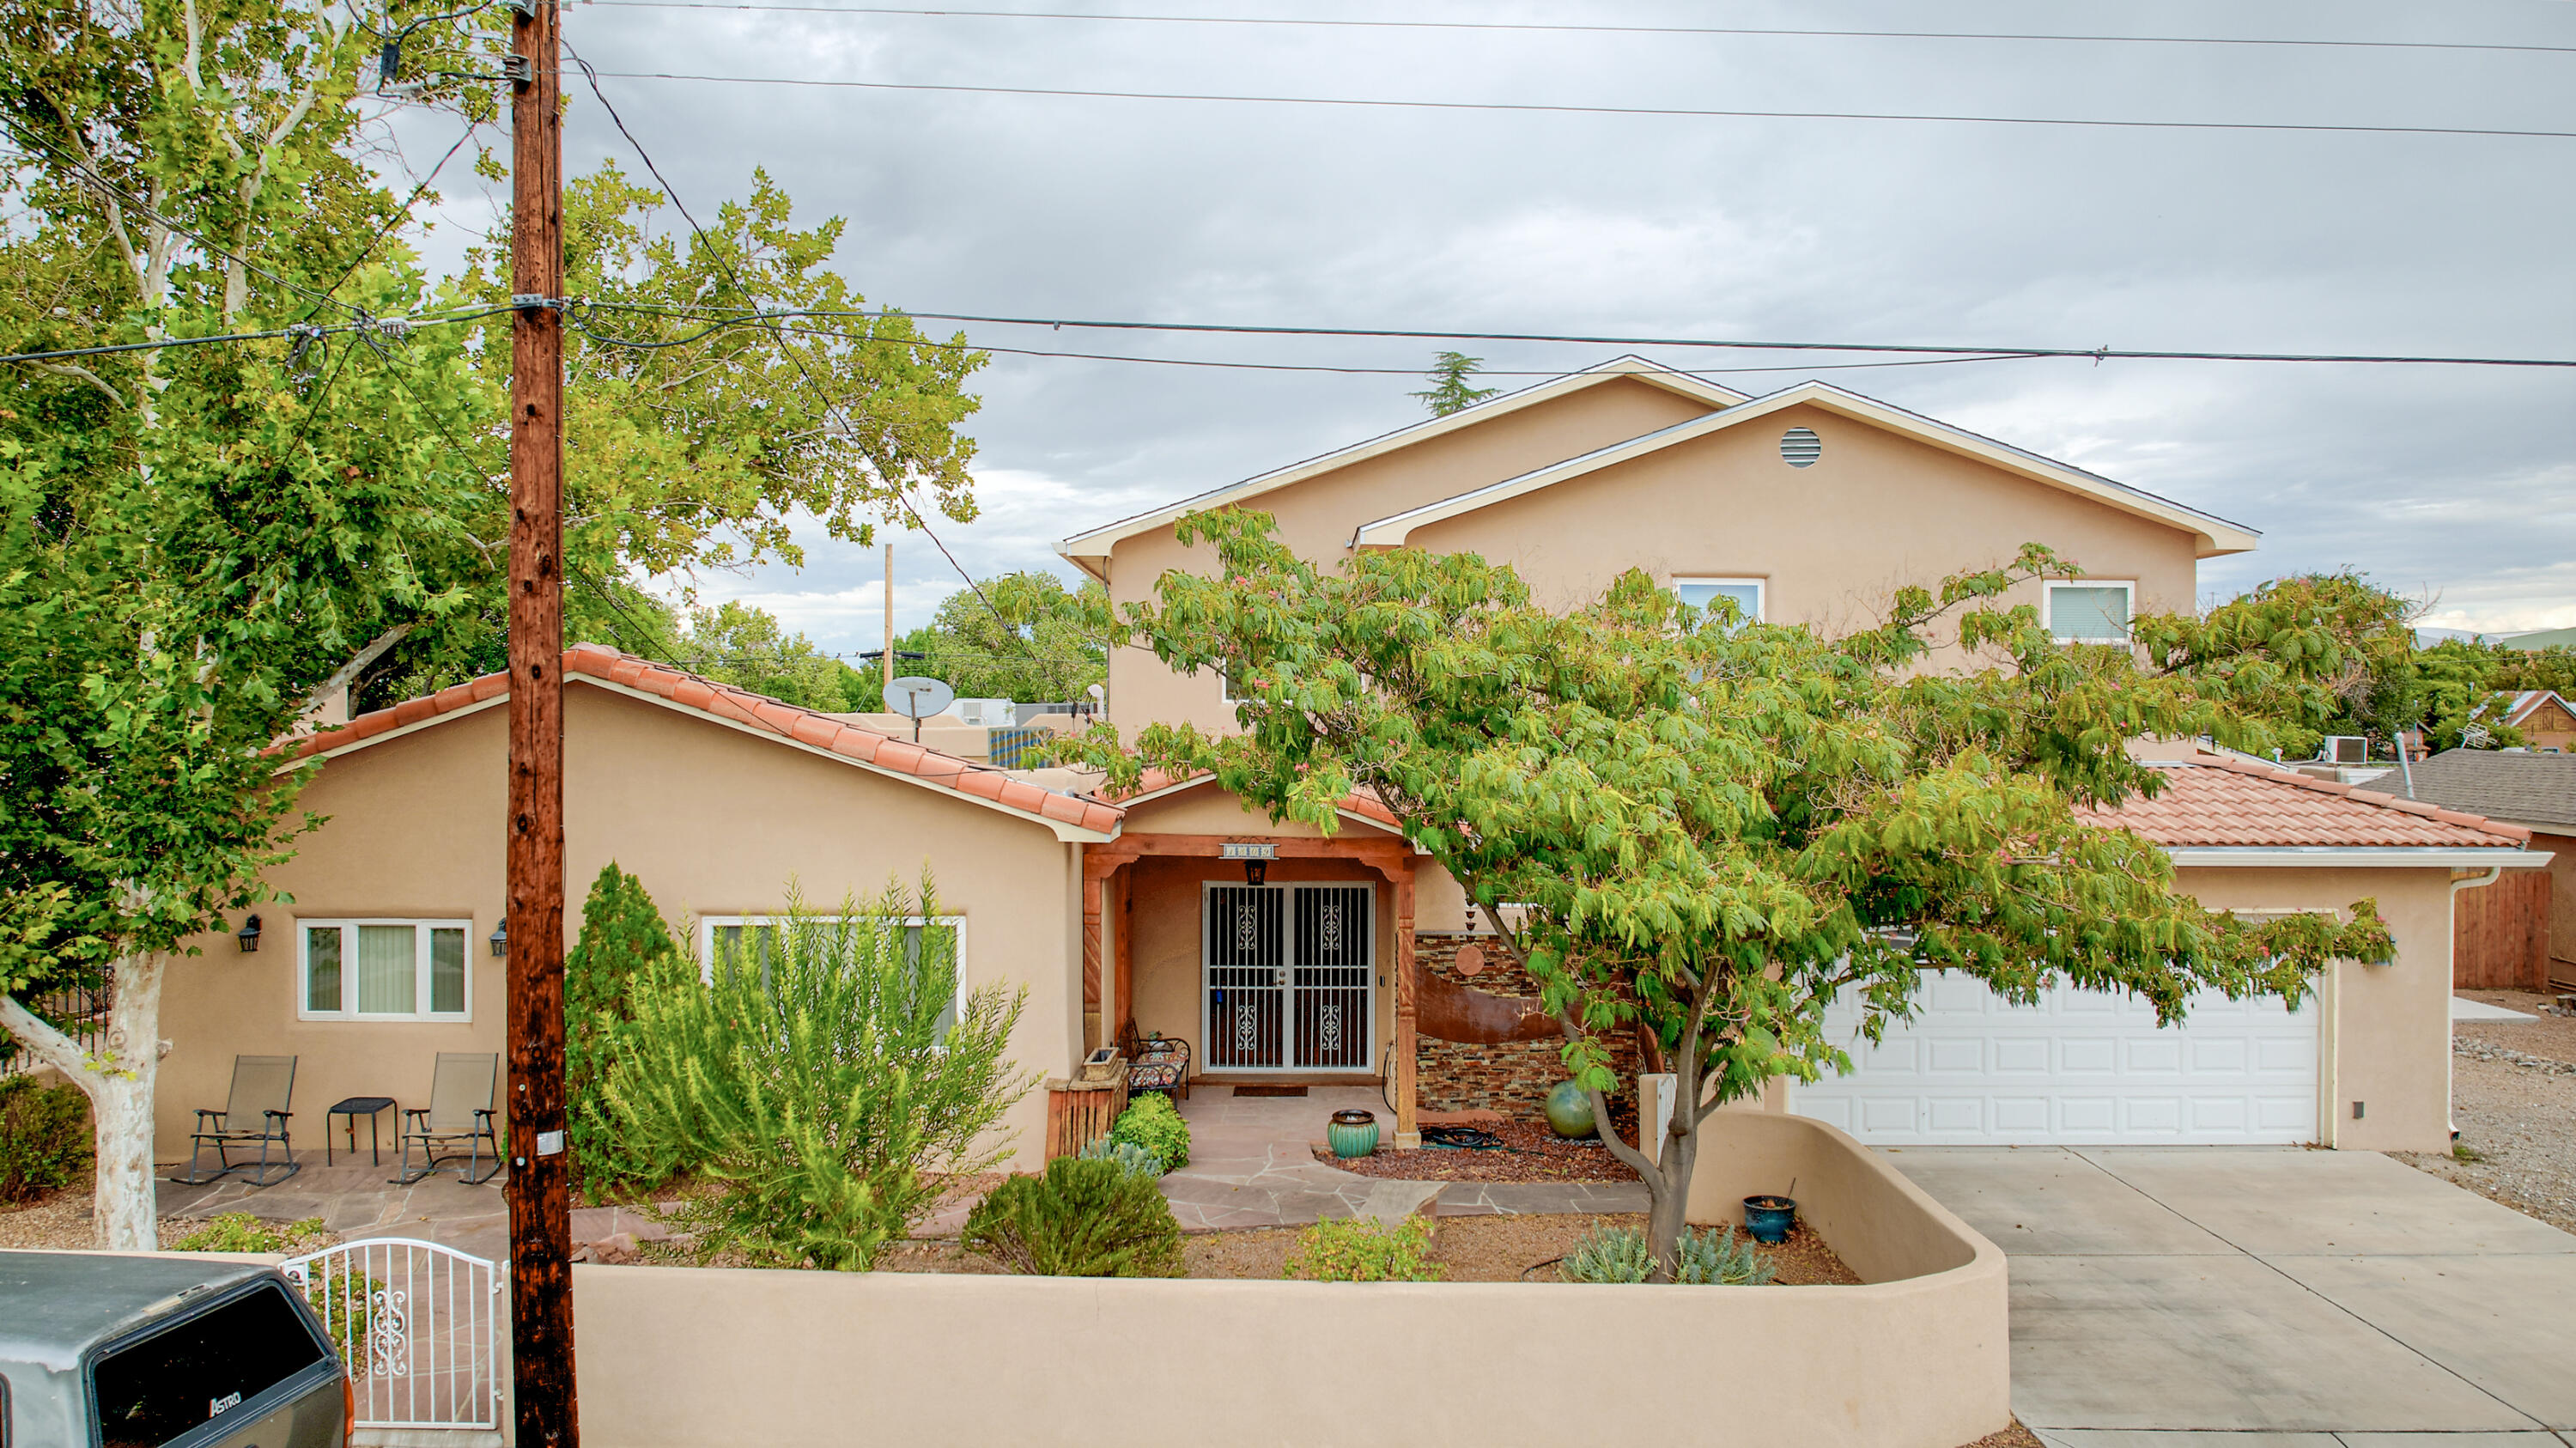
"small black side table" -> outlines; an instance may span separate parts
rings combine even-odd
[[[332,1165],[332,1154],[329,1136],[329,1119],[334,1116],[344,1117],[350,1147],[354,1156],[354,1125],[357,1115],[367,1115],[370,1121],[371,1157],[375,1165],[381,1165],[380,1142],[378,1137],[380,1113],[396,1104],[394,1098],[375,1096],[360,1096],[344,1099],[327,1109],[325,1121],[326,1166]]]

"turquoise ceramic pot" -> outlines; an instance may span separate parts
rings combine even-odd
[[[1544,1113],[1551,1127],[1561,1138],[1578,1139],[1595,1135],[1597,1123],[1588,1092],[1575,1081],[1569,1080],[1561,1083],[1551,1090],[1544,1103]]]
[[[1334,1112],[1328,1124],[1327,1137],[1328,1143],[1336,1158],[1349,1159],[1367,1156],[1375,1151],[1379,1138],[1379,1127],[1372,1113],[1363,1109],[1347,1109]]]

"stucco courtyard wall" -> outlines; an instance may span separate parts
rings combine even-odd
[[[1558,1448],[1601,1441],[1685,1443],[1721,1448],[1957,1448],[2010,1422],[2005,1263],[2001,1253],[1856,1143],[1818,1122],[1726,1112],[1703,1172],[1722,1189],[1793,1165],[1831,1243],[1869,1286],[1741,1288],[1135,1280],[575,1266],[584,1440],[604,1448],[782,1448],[863,1441],[920,1445],[1343,1445],[1347,1448]],[[1739,1150],[1751,1154],[1742,1173],[1720,1163]]]
[[[392,1095],[406,1106],[424,1106],[437,1051],[506,1052],[504,964],[485,945],[504,908],[506,707],[494,705],[329,760],[300,803],[328,819],[268,881],[293,901],[262,905],[263,948],[245,956],[227,935],[204,939],[202,956],[174,963],[165,992],[162,1029],[174,1046],[160,1066],[156,1154],[166,1160],[186,1155],[193,1108],[223,1105],[235,1053],[298,1055],[294,1126],[298,1145],[319,1145],[325,1107],[349,1095]],[[566,692],[566,944],[577,938],[589,884],[611,860],[641,879],[675,932],[693,944],[703,917],[779,913],[792,878],[815,909],[918,879],[931,864],[943,913],[962,916],[964,982],[1030,987],[1012,1053],[1022,1070],[1063,1075],[1079,1053],[1080,933],[1078,846],[1060,842],[1046,825],[575,680]],[[298,920],[356,917],[469,920],[470,1020],[453,1023],[299,1020]],[[1043,1156],[1044,1101],[1037,1092],[1006,1119],[1025,1168]]]

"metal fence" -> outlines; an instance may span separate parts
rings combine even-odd
[[[352,1375],[358,1429],[499,1429],[503,1398],[500,1357],[501,1281],[494,1263],[435,1243],[403,1237],[349,1242],[288,1260],[282,1266],[322,1317]]]
[[[18,996],[20,1004],[73,1039],[85,1053],[95,1053],[107,1032],[110,993],[106,984],[60,986]],[[0,1031],[0,1075],[30,1072],[38,1066],[35,1057],[5,1031]]]

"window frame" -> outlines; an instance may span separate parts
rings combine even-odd
[[[1668,580],[1668,586],[1678,595],[1682,587],[1694,585],[1751,587],[1755,592],[1755,606],[1741,621],[1754,624],[1768,623],[1768,582],[1767,577],[1702,575],[1676,575]]]
[[[1232,690],[1232,670],[1225,665],[1230,661],[1219,661],[1214,670],[1218,676],[1221,702],[1229,706],[1241,705],[1252,700],[1235,696]]]
[[[297,918],[294,923],[296,962],[296,1019],[310,1022],[471,1024],[473,1020],[476,922],[469,918],[361,916]],[[406,1013],[362,1012],[355,1008],[358,978],[354,931],[360,926],[405,926],[413,929],[415,941],[414,1011]],[[462,1009],[450,1013],[424,1009],[431,998],[433,958],[430,931],[455,928],[463,934]],[[311,1010],[311,972],[310,931],[333,927],[341,932],[341,1009],[334,1011]]]
[[[2124,645],[2133,641],[2136,606],[2136,582],[2132,580],[2078,578],[2044,580],[2043,622],[2053,640],[2061,644]],[[2118,638],[2085,638],[2066,635],[2058,630],[2053,601],[2060,589],[2079,589],[2118,589],[2124,596],[2122,631]]]
[[[713,936],[719,927],[775,926],[790,918],[783,914],[707,915],[698,917],[696,939],[702,984],[713,984]],[[938,916],[906,915],[901,922],[906,928],[949,927],[955,934],[956,975],[953,1008],[957,1017],[962,1019],[969,992],[967,967],[966,916],[944,913]],[[874,918],[833,915],[811,915],[806,918],[826,925],[848,920]]]

